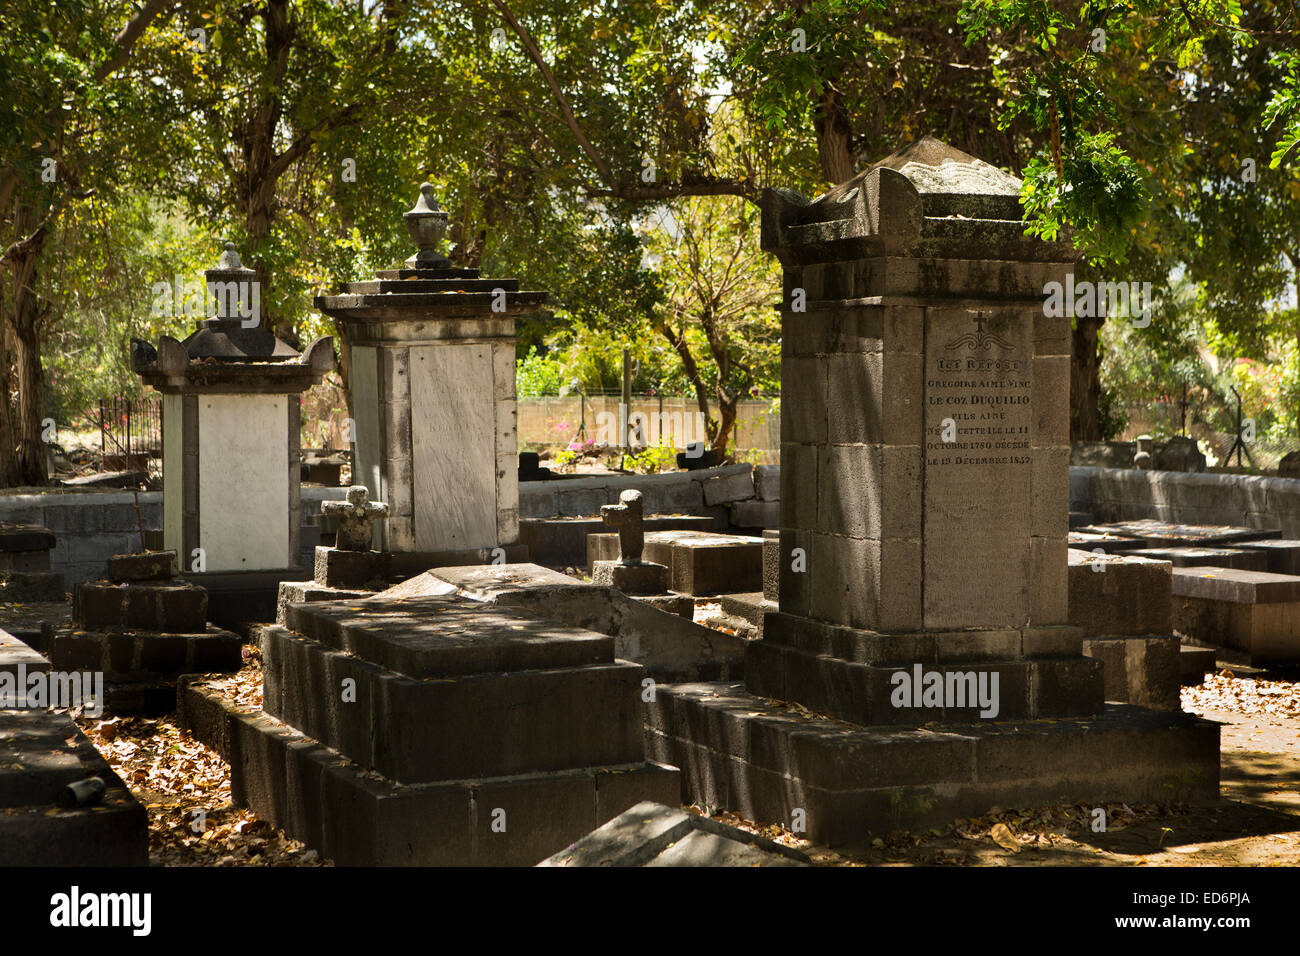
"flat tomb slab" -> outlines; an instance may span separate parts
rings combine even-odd
[[[328,602],[288,606],[286,613],[288,628],[332,648],[349,653],[399,674],[416,678],[439,677],[498,671],[556,668],[613,662],[614,638],[595,632],[515,615],[461,597],[437,596],[388,601]]]
[[[587,585],[582,580],[532,563],[494,565],[469,565],[429,569],[428,574],[476,597],[486,598],[507,591],[538,587],[583,587]]]
[[[146,811],[66,713],[23,708],[0,710],[0,859],[6,866],[131,866],[147,864],[148,838]],[[90,808],[66,809],[59,808],[60,793],[69,783],[98,775],[107,786],[101,801]]]
[[[1212,566],[1257,571],[1269,571],[1267,555],[1261,551],[1238,548],[1179,547],[1175,548],[1144,548],[1127,551],[1128,556],[1169,562],[1176,567]]]
[[[1190,597],[1211,600],[1254,604],[1300,602],[1300,577],[1266,572],[1209,566],[1173,569],[1172,592],[1175,597]]]
[[[1106,553],[1119,553],[1127,549],[1153,547],[1151,543],[1137,537],[1071,530],[1067,535],[1068,547],[1092,551],[1099,548]]]
[[[1300,540],[1279,538],[1268,540],[1257,540],[1234,542],[1234,548],[1259,551],[1265,555],[1266,565],[1265,570],[1276,573],[1291,574],[1300,574]]]
[[[1080,528],[1076,532],[1106,535],[1115,535],[1147,541],[1146,547],[1200,547],[1214,545],[1222,545],[1244,540],[1257,540],[1281,537],[1281,529],[1261,529],[1232,526],[1178,524],[1149,519],[1088,525]]]
[[[0,552],[27,552],[53,549],[57,543],[55,535],[50,529],[35,524],[0,521]]]
[[[1180,597],[1175,599],[1173,621],[1176,632],[1186,637],[1206,644],[1245,652],[1249,664],[1255,666],[1300,663],[1300,601],[1278,601],[1266,603],[1253,603],[1200,597]]]
[[[1214,803],[1219,799],[1219,725],[1201,718],[1112,703],[1097,718],[917,728],[864,728],[836,721],[805,717],[747,694],[741,684],[661,684],[647,708],[647,744],[651,760],[671,760],[682,770],[685,799],[728,808],[760,823],[779,822],[789,827],[794,810],[803,810],[808,839],[834,846],[903,828],[939,825],[960,817],[981,815],[994,806],[1033,807],[1079,802]]]
[[[34,649],[5,630],[0,630],[0,673],[17,674],[20,665],[25,673],[48,671],[49,662]]]
[[[616,867],[719,866],[810,866],[806,854],[757,835],[676,807],[646,801],[636,805],[600,827],[573,845],[541,862],[540,867],[612,866]]]

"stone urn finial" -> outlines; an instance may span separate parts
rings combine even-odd
[[[228,240],[224,245],[224,249],[214,270],[209,271],[224,273],[238,273],[245,272],[250,273],[254,270],[244,267],[234,242]]]
[[[432,183],[425,182],[420,185],[420,196],[413,207],[403,215],[408,232],[412,240],[419,247],[419,252],[404,263],[409,268],[448,268],[451,262],[437,250],[448,226],[448,213],[439,207]]]

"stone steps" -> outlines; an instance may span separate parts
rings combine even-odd
[[[533,865],[580,839],[596,827],[644,799],[679,805],[680,785],[677,770],[644,760],[625,765],[407,786],[388,781],[268,715],[240,711],[212,687],[193,682],[184,689],[185,721],[197,738],[222,753],[231,764],[232,802],[252,808],[260,816],[343,866],[420,865]]]
[[[616,661],[565,668],[474,674],[424,680],[413,679],[340,652],[276,626],[260,627],[264,681],[264,711],[352,760],[401,784],[486,776],[490,777],[637,762],[643,758],[644,745],[640,728],[639,698],[643,671],[639,665]],[[355,701],[343,702],[340,687],[353,680]]]
[[[1162,713],[1124,704],[1108,704],[1097,718],[928,726],[920,728],[864,727],[807,717],[744,692],[744,684],[662,684],[647,710],[649,758],[681,767],[685,800],[731,809],[756,822],[792,824],[796,810],[802,811],[806,839],[835,846],[898,829],[932,826],[987,812],[993,806],[1035,807],[1072,803],[1213,803],[1219,799],[1219,727],[1215,723],[1179,713]]]

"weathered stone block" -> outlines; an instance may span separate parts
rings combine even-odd
[[[732,503],[729,509],[732,528],[766,529],[779,527],[782,508],[779,501],[767,501],[752,500]]]
[[[863,445],[828,446],[819,450],[818,477],[818,514],[817,531],[861,539],[881,537],[882,481],[882,450],[879,446]]]
[[[710,505],[726,504],[752,498],[754,494],[754,483],[751,474],[734,474],[735,475],[708,477],[702,484],[705,504]]]
[[[315,550],[314,581],[323,588],[360,589],[385,586],[392,573],[392,552],[341,550],[337,548],[318,546]]]
[[[819,449],[810,445],[783,443],[781,475],[781,527],[797,530],[816,530],[818,509],[818,471]]]
[[[177,577],[179,573],[176,550],[158,551],[114,555],[108,558],[107,577],[110,582],[148,581],[167,580]]]
[[[779,501],[781,497],[781,465],[759,465],[754,468],[755,497],[763,501]]]
[[[612,560],[599,560],[592,563],[592,580],[595,585],[614,588],[626,594],[638,595],[643,594],[660,594],[669,591],[669,568],[665,565],[646,561],[636,565],[625,565]]]
[[[1117,555],[1099,555],[1073,548],[1068,551],[1069,571],[1069,622],[1091,637],[1106,636],[1166,635],[1172,632],[1171,600],[1172,565],[1167,562]]]
[[[1180,709],[1180,650],[1178,638],[1169,635],[1154,637],[1119,637],[1086,639],[1083,645],[1084,655],[1102,661],[1104,668],[1104,691],[1106,700],[1123,702],[1159,710],[1176,711]]]

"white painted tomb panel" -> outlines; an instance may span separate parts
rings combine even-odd
[[[206,571],[260,570],[287,567],[291,563],[288,551],[288,493],[289,483],[287,399],[297,401],[297,396],[273,395],[212,395],[199,395],[199,546],[205,550]]]

